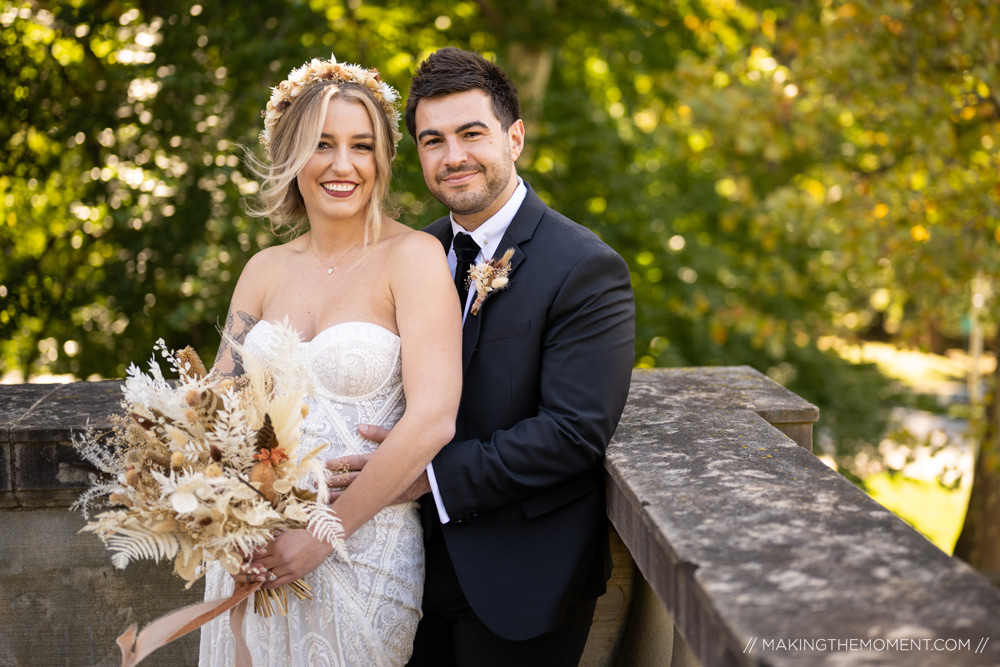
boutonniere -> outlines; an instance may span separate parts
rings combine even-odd
[[[477,296],[471,308],[471,313],[474,317],[479,311],[485,299],[489,293],[502,289],[508,284],[508,275],[510,268],[510,261],[514,253],[514,248],[509,248],[501,258],[479,263],[469,269],[469,274],[476,290]]]

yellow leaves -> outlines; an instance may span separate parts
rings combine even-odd
[[[903,32],[904,25],[900,21],[885,14],[880,16],[880,21],[892,34],[897,36]]]
[[[82,62],[84,53],[82,46],[78,43],[72,40],[64,39],[58,39],[54,41],[51,49],[53,57],[58,61],[61,66],[66,67],[76,63]]]
[[[910,233],[913,240],[919,243],[925,243],[931,239],[930,232],[924,225],[918,224],[910,227]]]
[[[687,141],[688,145],[693,152],[698,153],[702,152],[712,144],[712,139],[711,134],[706,131],[698,131],[696,130],[689,133],[687,137]]]
[[[633,121],[638,129],[647,134],[653,131],[657,125],[658,115],[656,111],[647,108],[642,110],[635,114]]]
[[[883,202],[879,202],[873,209],[873,214],[876,219],[882,219],[886,217],[890,211],[889,206]]]
[[[760,29],[763,35],[767,38],[769,42],[774,42],[776,37],[776,22],[777,18],[776,13],[772,10],[765,10],[762,14],[762,22],[760,26]]]
[[[843,20],[848,20],[855,17],[857,13],[857,7],[852,3],[846,3],[837,8],[837,17]]]
[[[704,294],[701,290],[695,290],[693,296],[694,307],[699,314],[704,315],[708,313],[712,308],[711,302]]]
[[[643,369],[654,368],[656,364],[655,358],[649,355],[644,355],[636,360],[636,368]]]
[[[540,154],[534,159],[533,169],[540,173],[548,173],[553,169],[554,163],[551,157],[547,155]]]
[[[713,321],[710,327],[710,336],[717,345],[721,346],[725,345],[728,340],[728,327],[717,321]]]
[[[734,179],[727,177],[716,181],[715,188],[716,192],[721,196],[732,201],[739,199],[739,190]]]
[[[929,200],[925,202],[924,207],[928,223],[933,224],[937,223],[941,217],[941,213],[937,202],[933,200]]]
[[[608,73],[608,63],[602,59],[594,57],[587,58],[587,69],[592,73],[602,78]]]
[[[808,179],[804,184],[804,189],[810,196],[817,205],[822,204],[826,198],[826,188],[820,181],[813,179]]]
[[[93,37],[90,42],[90,47],[95,56],[102,60],[108,57],[114,49],[115,45],[113,41],[100,39],[96,37]]]
[[[923,170],[916,170],[910,176],[910,187],[915,190],[919,191],[924,189],[927,186],[928,178],[927,172]]]
[[[887,309],[891,302],[891,292],[886,288],[882,287],[874,291],[870,297],[869,302],[874,309],[881,312]]]

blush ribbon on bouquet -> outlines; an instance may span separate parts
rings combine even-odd
[[[177,610],[156,620],[137,633],[137,625],[131,625],[116,641],[122,653],[122,667],[132,667],[161,647],[185,635],[227,612],[230,612],[230,623],[235,643],[235,658],[234,667],[252,667],[251,656],[242,631],[248,598],[259,590],[263,582],[236,584],[233,595],[228,598],[203,602]]]

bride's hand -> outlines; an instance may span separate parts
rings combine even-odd
[[[252,560],[252,567],[263,568],[273,573],[277,579],[265,583],[263,587],[270,589],[277,588],[291,583],[316,569],[333,550],[328,543],[318,540],[307,529],[296,529],[279,534],[266,546],[255,551]]]

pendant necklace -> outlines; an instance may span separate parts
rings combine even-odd
[[[360,242],[357,242],[350,247],[338,260],[331,265],[326,264],[320,257],[310,239],[309,246],[318,262],[327,269],[327,274],[329,275],[333,273],[335,268]]]

